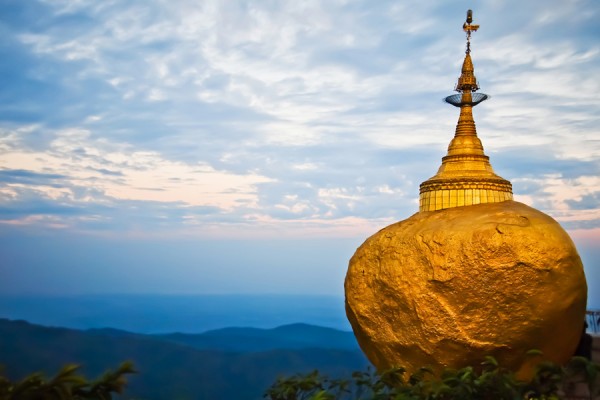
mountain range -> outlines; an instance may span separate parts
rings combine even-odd
[[[315,369],[331,377],[349,377],[352,371],[365,369],[369,364],[359,349],[352,332],[304,324],[287,325],[272,329],[242,328],[227,328],[196,334],[181,333],[159,334],[141,334],[111,328],[80,330],[36,325],[20,320],[0,319],[0,364],[4,366],[4,372],[10,379],[20,379],[33,372],[42,371],[49,377],[64,365],[73,363],[81,365],[82,371],[88,378],[93,378],[127,360],[134,362],[138,374],[131,376],[124,398],[155,400],[162,399],[260,399],[265,391],[278,377],[309,372]]]

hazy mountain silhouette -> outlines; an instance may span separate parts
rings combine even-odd
[[[358,350],[356,339],[352,333],[339,330],[298,323],[271,329],[245,328],[228,328],[210,331],[200,334],[187,334],[177,333],[153,336],[177,343],[188,345],[195,348],[241,352],[251,352],[281,349],[294,349],[317,348],[345,350]]]
[[[0,319],[0,364],[5,365],[5,372],[11,379],[17,379],[35,371],[43,371],[51,375],[66,363],[80,364],[88,377],[94,377],[126,360],[132,360],[140,373],[131,378],[125,398],[160,399],[260,399],[265,389],[280,375],[288,375],[317,369],[331,376],[348,376],[351,371],[364,369],[368,363],[358,348],[351,333],[302,324],[289,325],[273,329],[229,328],[195,335],[187,334],[146,335],[112,329],[96,329],[85,331],[71,329],[43,327],[26,322]]]
[[[270,328],[300,322],[349,331],[351,328],[345,316],[344,298],[332,296],[288,295],[188,295],[126,294],[61,296],[7,295],[0,295],[0,317],[16,320],[23,320],[46,326],[58,326],[76,329],[83,329],[108,327],[145,334],[178,332],[195,333],[227,327],[245,327]]]

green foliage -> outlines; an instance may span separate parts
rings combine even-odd
[[[132,363],[126,361],[115,371],[108,371],[96,381],[89,381],[78,373],[79,365],[68,365],[62,368],[53,378],[48,380],[40,373],[35,373],[18,382],[13,382],[0,375],[0,400],[81,400],[85,399],[96,400],[107,400],[112,399],[112,393],[122,393],[126,383],[125,375],[135,373]]]
[[[494,357],[488,356],[477,369],[471,366],[456,370],[448,369],[437,377],[429,368],[422,368],[408,377],[404,368],[396,368],[380,373],[370,371],[353,373],[351,379],[343,380],[332,380],[316,371],[306,375],[299,375],[278,379],[267,391],[264,397],[270,400],[345,400],[349,399],[380,400],[508,400],[526,399],[547,400],[560,399],[568,389],[577,384],[586,384],[590,400],[600,395],[600,365],[582,357],[573,357],[567,365],[562,366],[547,362],[540,363],[533,378],[527,382],[517,380],[513,371],[501,367]],[[541,356],[540,351],[532,351],[530,356]]]

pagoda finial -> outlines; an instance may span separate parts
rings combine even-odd
[[[479,29],[479,25],[471,24],[473,20],[472,14],[472,10],[468,10],[466,21],[463,25],[463,29],[466,33],[466,38],[467,42],[466,47],[466,54],[462,69],[462,73],[456,86],[455,90],[462,93],[467,91],[474,92],[479,89],[474,73],[473,64],[470,55],[471,50],[470,47],[470,43],[471,33],[476,31]]]
[[[473,19],[472,16],[473,12],[469,9],[467,12],[467,16],[466,21],[463,25],[463,29],[466,33],[467,35],[467,39],[466,54],[470,54],[470,42],[471,32],[474,32],[478,30],[479,26],[480,25],[473,25],[471,24]]]

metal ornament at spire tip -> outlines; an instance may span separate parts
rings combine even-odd
[[[463,29],[466,33],[467,37],[467,44],[465,53],[468,54],[470,53],[470,41],[471,33],[477,31],[480,25],[476,25],[472,24],[473,18],[473,14],[472,10],[469,9],[467,12],[467,16],[466,21],[463,25]]]

